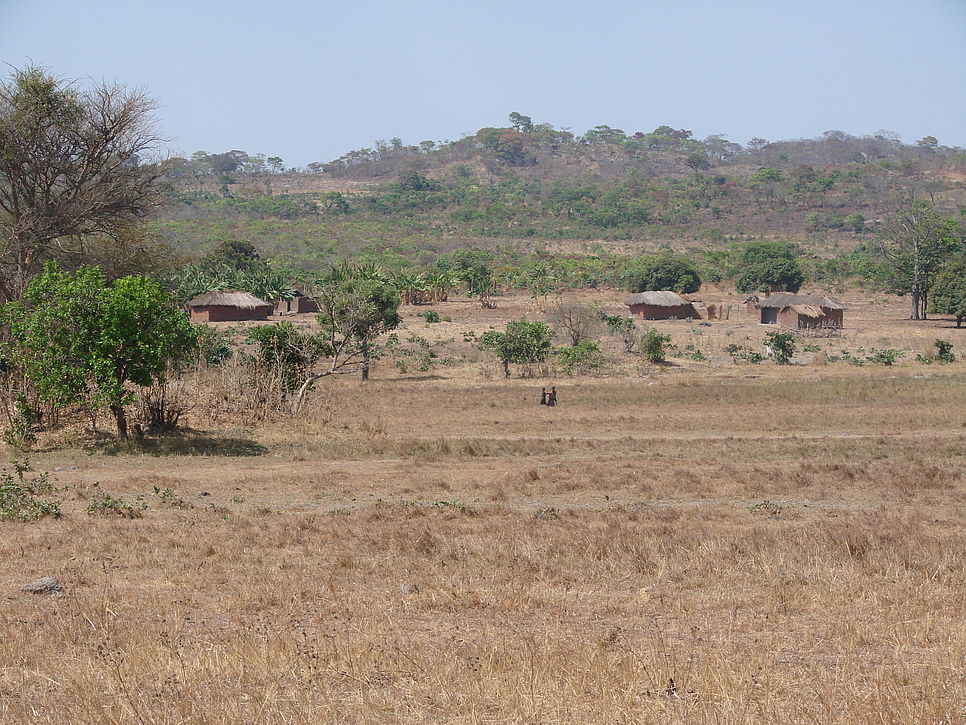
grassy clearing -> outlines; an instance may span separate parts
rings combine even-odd
[[[560,408],[537,406],[541,380],[485,381],[471,364],[427,381],[385,372],[367,386],[341,379],[328,386],[331,416],[230,427],[199,418],[185,437],[151,441],[146,449],[43,447],[31,457],[35,471],[50,471],[61,492],[60,519],[0,523],[0,587],[6,594],[0,662],[0,722],[169,723],[464,722],[957,723],[963,716],[966,645],[963,519],[966,512],[966,367],[960,362],[945,366],[686,367],[634,376],[557,381]],[[54,598],[20,594],[18,586],[42,574],[60,577],[68,593]],[[137,508],[137,519],[117,505],[88,516],[87,508],[104,492]]]

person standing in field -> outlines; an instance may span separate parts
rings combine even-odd
[[[547,399],[547,406],[557,406],[557,395],[555,386],[552,386],[551,390]]]
[[[547,394],[547,393],[545,386],[542,390],[541,394],[540,405],[548,405]]]

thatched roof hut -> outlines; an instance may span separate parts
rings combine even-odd
[[[839,328],[843,326],[844,318],[843,312],[847,306],[825,295],[802,295],[782,293],[756,299],[756,305],[760,313],[760,323],[765,324],[779,324],[800,329],[820,327],[830,327]]]
[[[232,291],[215,291],[204,293],[187,302],[192,322],[212,321],[223,321],[267,320],[274,308],[272,304],[263,300],[248,292],[236,290]]]
[[[630,315],[648,320],[696,318],[700,317],[690,301],[671,291],[646,291],[635,294],[623,301],[630,309]]]

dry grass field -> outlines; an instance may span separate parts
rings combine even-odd
[[[731,341],[757,344],[764,332],[746,316],[710,325],[662,322],[680,351],[697,342],[708,363],[675,356],[664,369],[618,362],[605,377],[500,379],[496,365],[475,354],[463,335],[535,311],[528,300],[512,298],[489,312],[462,301],[437,308],[453,321],[426,326],[407,308],[407,331],[434,340],[451,339],[456,363],[419,373],[380,362],[369,385],[345,378],[326,381],[325,414],[255,423],[193,414],[186,435],[125,452],[51,437],[31,456],[34,470],[51,472],[64,498],[62,519],[0,524],[0,721],[12,723],[819,723],[962,724],[966,719],[966,536],[966,362],[924,366],[908,356],[894,367],[821,364],[805,355],[794,366],[736,365],[722,350]],[[875,305],[845,297],[856,304],[842,338],[815,341],[824,350],[894,347],[923,352],[939,335],[966,349],[963,336],[946,322],[903,323],[898,301]],[[136,518],[85,513],[95,491],[146,505]],[[19,586],[45,574],[62,580],[64,595],[21,594]],[[541,385],[559,387],[560,407],[537,406]],[[600,293],[603,304],[614,308],[620,294]]]

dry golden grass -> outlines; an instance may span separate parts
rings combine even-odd
[[[485,381],[475,362],[425,375],[401,375],[382,365],[369,385],[345,379],[329,381],[334,421],[281,421],[250,428],[222,424],[154,444],[143,454],[43,448],[32,460],[37,471],[77,466],[54,474],[65,495],[64,518],[29,524],[0,523],[0,623],[0,721],[15,723],[310,723],[327,722],[730,723],[962,723],[966,713],[966,576],[964,570],[966,366],[735,366],[730,363],[597,379]],[[140,519],[89,517],[84,510],[91,490],[148,503]],[[19,585],[44,574],[61,578],[66,595],[43,597],[18,593]],[[557,383],[561,407],[537,406],[540,385]],[[882,325],[869,334],[896,339],[906,327]],[[484,329],[490,321],[469,318],[457,323]]]

